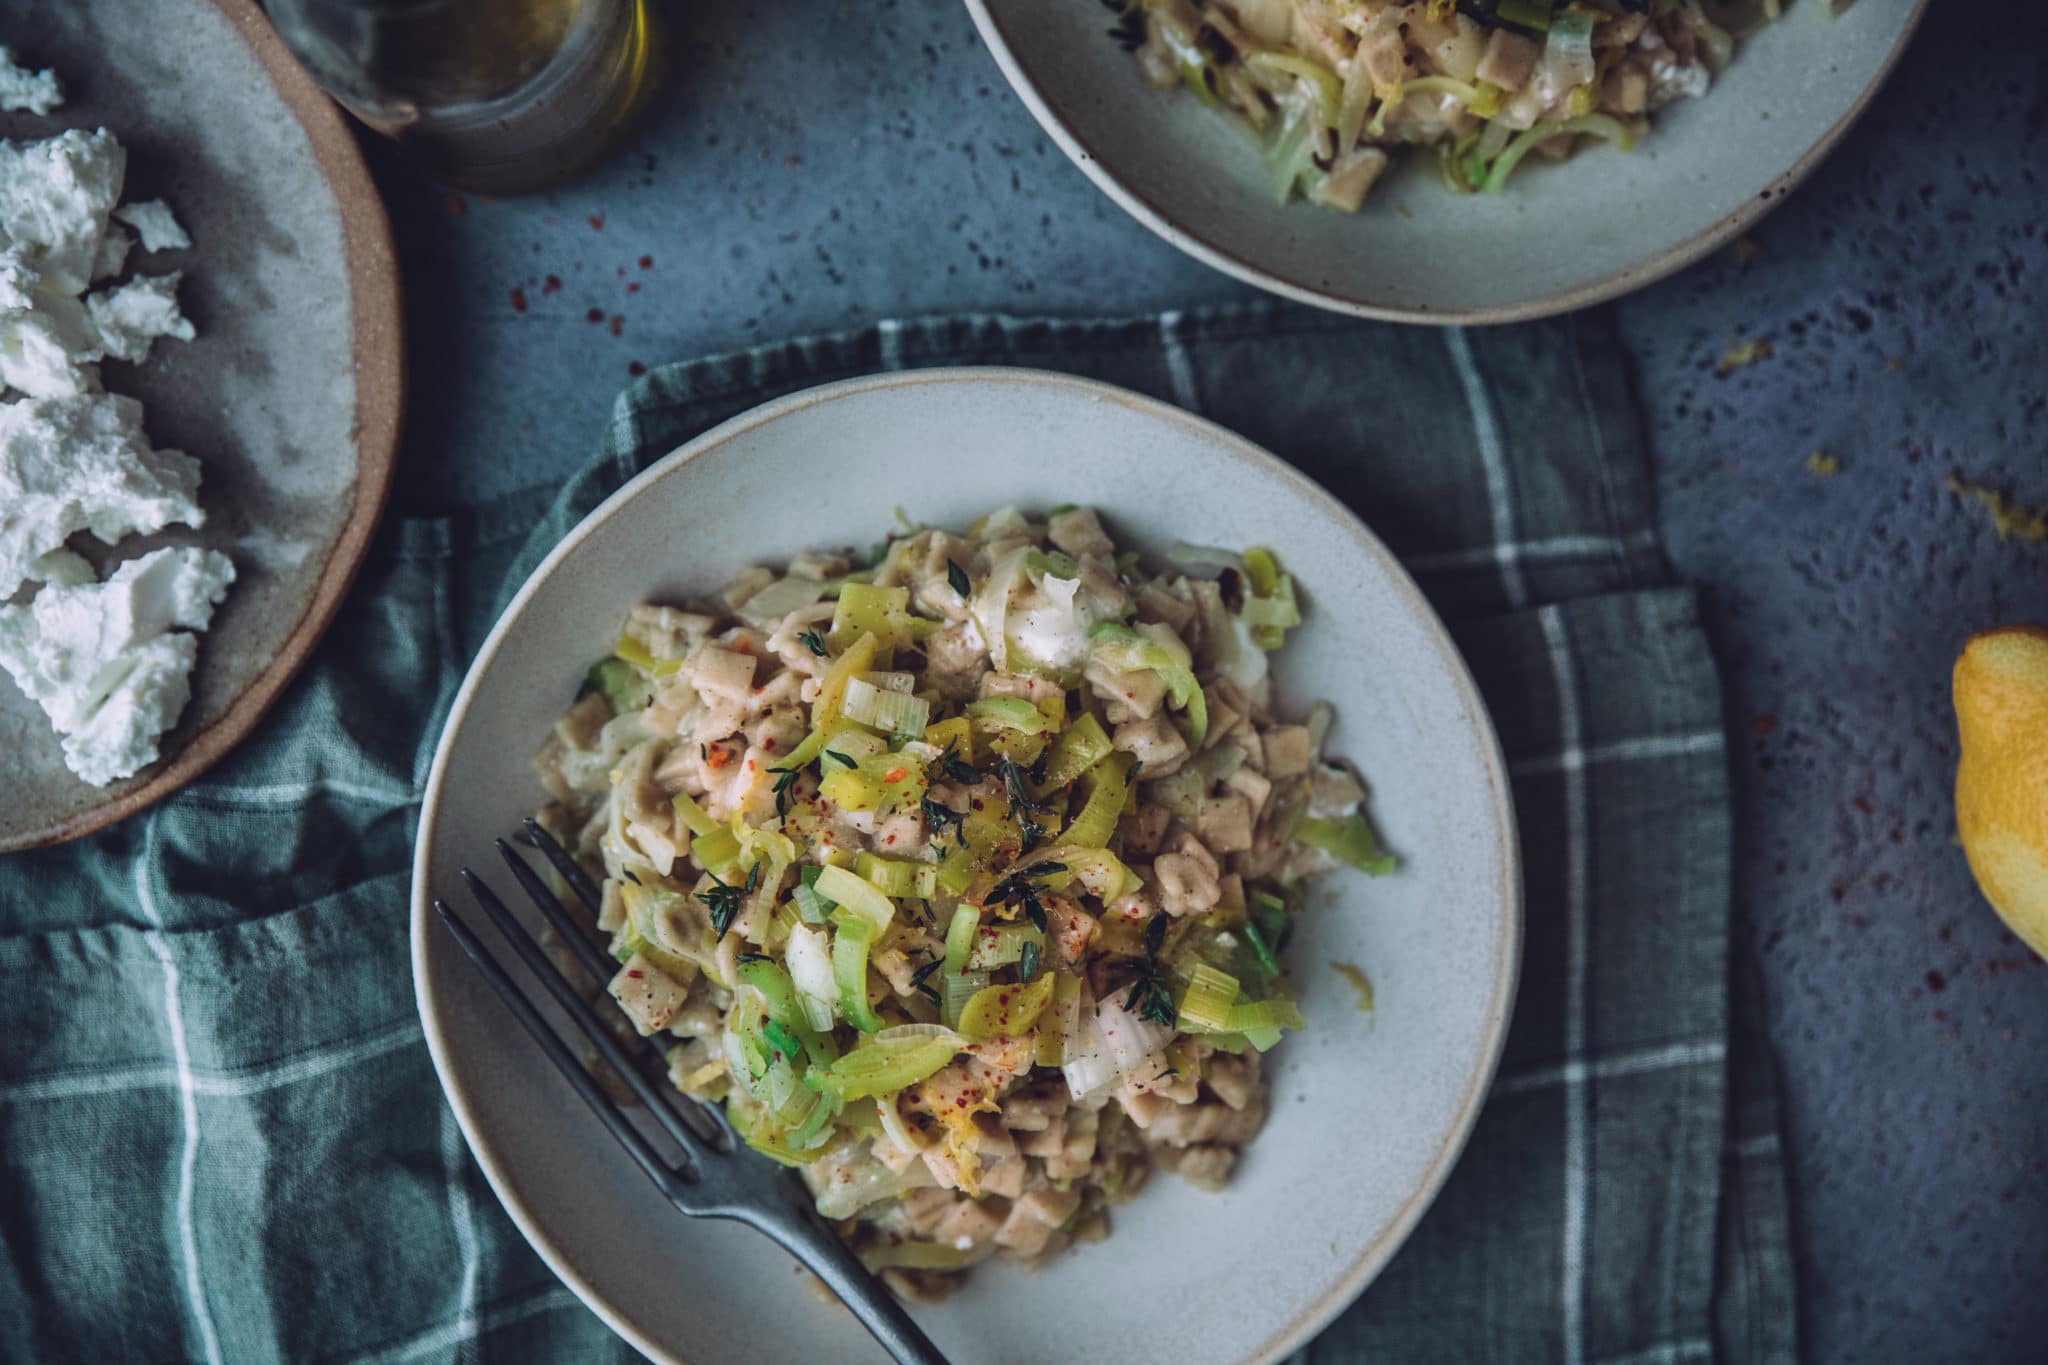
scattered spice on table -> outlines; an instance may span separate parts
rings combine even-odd
[[[1722,355],[1717,366],[1717,373],[1724,377],[1737,370],[1771,357],[1774,353],[1771,339],[1767,336],[1752,339],[1733,346]]]
[[[2016,539],[2029,543],[2040,543],[2048,539],[2048,505],[2029,506],[2010,498],[1999,488],[1964,480],[1959,471],[1951,471],[1945,484],[1951,493],[1975,499],[1989,514],[1994,530],[2000,540]]]

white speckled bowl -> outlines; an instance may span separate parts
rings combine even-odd
[[[413,893],[413,950],[419,1008],[435,1064],[468,1140],[513,1219],[565,1282],[636,1347],[660,1361],[882,1360],[851,1316],[799,1290],[789,1257],[737,1225],[693,1223],[670,1210],[494,999],[430,911],[436,893],[468,909],[455,869],[492,864],[491,844],[545,799],[528,759],[631,603],[714,589],[739,567],[817,545],[871,543],[899,503],[916,520],[955,526],[1008,501],[1039,509],[1071,499],[1100,507],[1120,541],[1155,553],[1174,541],[1276,545],[1303,589],[1306,619],[1275,667],[1286,708],[1327,696],[1338,708],[1333,747],[1354,758],[1375,789],[1374,814],[1405,866],[1386,880],[1339,875],[1320,888],[1290,951],[1309,1028],[1274,1052],[1274,1113],[1228,1192],[1209,1196],[1164,1177],[1115,1216],[1115,1235],[1030,1275],[992,1264],[945,1304],[917,1315],[955,1362],[1108,1360],[1270,1361],[1295,1348],[1348,1303],[1402,1243],[1456,1159],[1492,1077],[1510,1011],[1520,954],[1521,888],[1515,828],[1499,746],[1463,663],[1409,576],[1351,514],[1306,478],[1240,438],[1176,409],[1100,384],[1025,370],[939,370],[834,384],[769,404],[700,437],[630,483],[582,522],[519,592],[471,667],[439,744],[420,823]],[[1330,961],[1360,963],[1377,983],[1378,1015],[1370,1023]],[[1243,1293],[1243,1266],[1258,1266],[1259,1293]]]
[[[1501,196],[1457,195],[1444,187],[1427,152],[1390,172],[1355,216],[1272,200],[1258,151],[1224,119],[1182,92],[1156,93],[1144,83],[1132,58],[1105,34],[1110,19],[1098,0],[965,0],[1006,78],[1049,134],[1102,190],[1145,225],[1198,260],[1265,290],[1335,311],[1395,320],[1443,323],[1511,321],[1574,309],[1639,288],[1702,257],[1757,219],[1811,172],[1866,106],[1903,50],[1928,0],[1858,0],[1836,19],[1824,18],[1812,0],[1793,0],[1782,19],[1745,42],[1708,96],[1667,108],[1629,155],[1604,148],[1583,153],[1564,166],[1525,164]]]

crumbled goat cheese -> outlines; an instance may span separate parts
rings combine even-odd
[[[36,563],[82,530],[111,545],[129,534],[154,532],[173,522],[197,527],[205,518],[195,499],[201,473],[197,461],[175,450],[154,450],[142,428],[142,405],[124,396],[100,394],[72,398],[25,400],[0,405],[0,600],[12,595],[23,582],[44,577]]]
[[[130,776],[157,758],[159,736],[174,725],[190,698],[189,676],[198,648],[194,631],[203,630],[236,574],[231,561],[216,551],[171,546],[123,564],[106,582],[45,586],[29,606],[0,607],[0,663],[24,693],[41,705],[60,734],[67,765],[83,780],[98,785]]]
[[[24,253],[15,247],[0,251],[0,311],[25,310],[33,306],[33,292],[40,281],[40,274],[27,261]]]
[[[96,281],[112,277],[120,273],[124,266],[126,258],[135,241],[134,234],[117,224],[109,224],[95,255],[92,279]]]
[[[82,328],[71,315],[79,312],[76,299],[65,298],[44,309],[8,313],[0,318],[0,390],[15,389],[31,398],[68,397],[91,393],[99,388],[97,370],[89,363],[98,355],[98,335],[87,318]]]
[[[0,602],[31,581],[43,585],[28,605],[0,606],[0,665],[45,712],[60,735],[67,765],[85,781],[99,785],[132,775],[157,758],[159,737],[175,724],[189,701],[197,639],[235,575],[232,561],[215,551],[175,546],[120,565],[105,582],[65,541],[84,530],[108,544],[176,522],[200,526],[198,463],[182,453],[151,448],[136,400],[103,393],[95,363],[105,357],[142,362],[159,336],[190,340],[196,333],[176,302],[179,273],[140,277],[83,295],[92,283],[119,274],[139,232],[146,250],[186,248],[191,241],[161,200],[116,208],[125,173],[125,152],[109,133],[72,130],[35,143],[0,142],[0,396],[23,395],[0,403]],[[0,105],[44,112],[57,100],[55,77],[15,69],[0,48]],[[136,231],[108,221],[114,213]]]
[[[175,293],[182,272],[173,272],[162,276],[140,276],[130,282],[91,294],[85,301],[105,355],[131,362],[142,362],[148,355],[153,340],[161,335],[189,341],[197,335],[191,323],[181,315]]]
[[[127,203],[114,210],[114,217],[134,228],[139,235],[145,252],[190,248],[191,240],[166,203],[160,199]]]
[[[1703,62],[1682,63],[1667,54],[1653,61],[1650,72],[1649,108],[1659,109],[1681,98],[1698,98],[1704,96],[1710,88],[1712,77],[1710,70]]]
[[[24,111],[45,117],[62,103],[62,93],[54,70],[30,70],[17,65],[11,49],[0,45],[0,111]]]
[[[126,153],[112,135],[104,131],[67,130],[45,140],[17,144],[0,139],[0,248],[18,247],[43,277],[43,288],[79,294],[88,286],[108,217],[117,202],[125,171]]]

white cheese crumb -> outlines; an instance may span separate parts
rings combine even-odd
[[[190,248],[191,240],[166,203],[158,199],[130,203],[116,208],[112,216],[133,227],[139,235],[145,252]]]
[[[102,354],[99,332],[74,297],[67,296],[39,299],[37,309],[0,313],[0,390],[15,389],[32,398],[76,397],[99,391],[98,373],[91,363]]]
[[[105,354],[128,362],[139,362],[147,358],[153,340],[161,335],[189,341],[196,335],[194,327],[180,312],[175,293],[182,272],[174,272],[161,276],[141,276],[117,287],[100,290],[88,296],[86,303]]]
[[[67,586],[96,582],[99,576],[91,564],[80,555],[68,549],[59,548],[41,556],[33,563],[31,577],[45,582]]]
[[[127,255],[134,244],[134,235],[117,224],[109,224],[101,240],[95,255],[92,278],[96,281],[118,275],[123,268]]]
[[[18,247],[0,250],[0,311],[26,310],[34,306],[34,294],[41,277]]]
[[[0,140],[0,248],[18,247],[43,277],[44,288],[78,294],[89,284],[108,216],[117,202],[125,173],[126,153],[112,135],[103,129],[90,133],[71,129],[47,139],[21,144]]]
[[[110,545],[128,534],[153,532],[175,522],[197,527],[204,518],[195,498],[200,477],[198,462],[178,451],[153,449],[142,429],[142,405],[124,396],[99,394],[79,398],[26,400],[0,405],[0,600],[12,595],[24,581],[42,577],[37,562],[82,529]]]
[[[0,607],[0,664],[28,696],[40,704],[60,734],[67,764],[83,780],[99,786],[131,775],[157,758],[159,736],[174,725],[190,697],[189,674],[196,657],[197,637],[186,632],[203,630],[236,574],[231,561],[216,551],[173,546],[125,563],[104,583],[46,586],[28,606]]]
[[[55,72],[48,69],[36,71],[17,65],[12,50],[0,45],[0,110],[28,112],[45,117],[62,103],[61,87]]]
[[[44,585],[28,605],[0,606],[0,666],[51,718],[71,771],[96,786],[130,776],[157,759],[160,739],[187,707],[199,632],[236,575],[232,561],[216,551],[185,547],[160,550],[124,565],[103,583],[66,541],[83,530],[108,543],[178,522],[199,527],[198,463],[180,452],[153,450],[142,428],[142,407],[132,399],[101,393],[95,362],[107,355],[140,362],[160,335],[190,340],[196,333],[177,307],[178,273],[143,277],[81,297],[92,282],[119,274],[136,238],[112,221],[125,173],[125,152],[105,129],[90,133],[74,130],[25,145],[0,141],[0,396],[13,389],[28,397],[0,404],[0,602],[31,580]],[[0,47],[0,107],[48,111],[60,98],[54,74],[22,72]],[[149,250],[185,248],[191,241],[161,200],[119,209]]]
[[[1681,98],[1696,98],[1704,96],[1710,87],[1713,75],[1702,61],[1683,63],[1668,55],[1653,60],[1650,71],[1649,108],[1659,109]]]

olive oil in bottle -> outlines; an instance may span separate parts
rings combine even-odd
[[[518,192],[553,183],[587,166],[623,132],[654,78],[648,0],[264,0],[266,10],[288,48],[324,88],[368,126],[393,138],[437,175],[452,185],[484,192]]]

